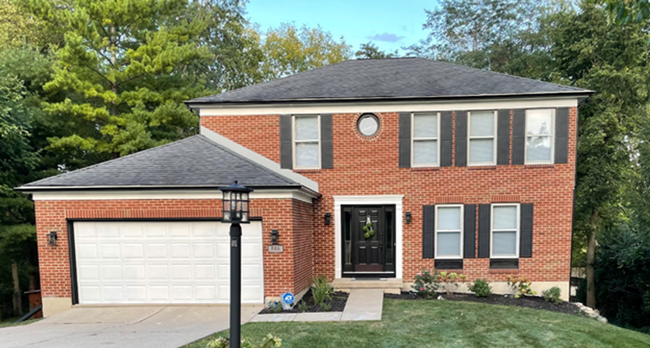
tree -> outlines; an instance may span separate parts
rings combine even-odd
[[[16,4],[15,0],[0,0],[0,49],[5,48],[13,48],[21,46],[25,44],[30,44],[42,48],[54,42],[60,42],[62,39],[62,35],[57,35],[47,23],[35,18],[22,8]]]
[[[379,48],[371,42],[367,42],[369,43],[362,44],[357,52],[355,52],[355,57],[361,59],[374,59],[391,58],[395,58],[399,56],[397,49],[392,53],[387,53],[384,51],[379,50]]]
[[[637,22],[641,22],[650,18],[650,1],[646,0],[604,0],[606,10],[613,15],[615,20],[617,23],[626,24],[632,21]]]
[[[60,25],[65,31],[65,45],[57,51],[52,80],[44,86],[45,91],[52,93],[65,93],[65,100],[45,103],[44,108],[51,115],[65,119],[75,133],[51,138],[49,149],[68,154],[65,162],[59,164],[65,169],[73,169],[77,163],[89,164],[131,153],[197,133],[197,118],[184,106],[183,101],[210,93],[205,87],[208,69],[199,68],[214,65],[214,57],[208,45],[211,41],[209,25],[215,23],[210,13],[199,17],[193,16],[199,9],[212,10],[220,7],[214,3],[189,4],[183,0],[163,1],[159,0],[115,1],[100,2],[88,0],[72,0],[54,3],[46,0],[26,0],[26,6],[36,18]]]
[[[340,62],[350,58],[351,54],[350,47],[341,37],[340,41],[333,39],[330,33],[325,31],[319,26],[315,28],[309,28],[305,26],[298,28],[293,24],[284,23],[278,28],[269,29],[261,43],[261,48],[264,58],[261,69],[265,80],[271,80],[291,75],[300,72]]]

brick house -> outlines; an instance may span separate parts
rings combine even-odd
[[[559,285],[566,300],[569,289],[578,103],[590,95],[590,91],[417,58],[348,61],[276,80],[186,102],[200,117],[200,135],[25,185],[18,189],[31,194],[35,202],[44,312],[49,316],[76,304],[228,303],[228,226],[220,223],[220,188],[236,180],[255,190],[251,195],[251,224],[244,225],[242,302],[259,304],[288,290],[300,296],[308,289],[313,275],[326,275],[337,288],[382,287],[392,291],[409,288],[415,274],[424,269],[451,270],[465,274],[470,279],[487,278],[497,292],[506,292],[506,275],[527,276],[536,291]],[[270,250],[272,232],[277,234],[281,252]],[[57,232],[57,243],[48,243],[47,234]]]

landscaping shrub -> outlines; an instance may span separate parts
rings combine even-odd
[[[442,284],[443,288],[448,295],[453,294],[459,285],[457,281],[458,280],[465,282],[466,276],[462,274],[458,274],[454,272],[448,273],[444,271],[437,273],[438,279]]]
[[[268,334],[262,341],[261,343],[257,344],[253,342],[246,338],[241,339],[241,348],[264,348],[281,347],[282,343],[281,339],[270,334]],[[206,348],[230,348],[230,342],[228,338],[223,337],[219,337],[211,341],[207,344]]]
[[[297,307],[300,312],[306,312],[308,309],[308,304],[304,301],[300,301]]]
[[[414,277],[414,283],[411,288],[416,292],[418,296],[427,299],[434,298],[439,287],[438,273],[432,274],[428,271],[424,270],[420,273]]]
[[[468,287],[470,291],[474,293],[477,297],[487,297],[492,294],[492,287],[491,287],[486,279],[476,279],[472,285],[471,283]]]
[[[555,304],[559,304],[563,302],[561,298],[561,290],[559,287],[555,286],[551,288],[543,291],[542,295],[545,301],[551,303]]]
[[[518,276],[507,276],[507,283],[511,290],[514,298],[518,298],[523,295],[528,296],[534,295],[537,293],[531,289],[531,282],[528,282],[526,278],[524,277],[519,278]]]
[[[321,306],[323,309],[323,304],[330,300],[333,293],[333,289],[329,284],[325,276],[322,275],[314,278],[313,281],[314,284],[312,289],[312,293],[315,305]]]

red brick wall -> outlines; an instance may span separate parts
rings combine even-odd
[[[152,199],[148,200],[39,201],[35,202],[42,293],[43,297],[71,297],[71,283],[67,235],[67,219],[82,218],[180,218],[221,217],[221,201],[205,199]],[[265,296],[277,296],[287,290],[297,293],[308,286],[308,281],[311,277],[311,263],[305,254],[305,250],[311,251],[311,238],[305,238],[304,234],[311,232],[311,222],[312,206],[307,203],[290,199],[257,199],[251,201],[251,216],[262,218],[264,253],[264,273]],[[271,243],[269,232],[273,229],[280,230],[280,240],[285,249],[284,253],[268,253],[265,247]],[[57,246],[48,246],[45,234],[51,231],[58,231],[59,235]],[[293,260],[308,261],[307,265],[296,265]],[[292,216],[300,218],[292,220]]]
[[[356,132],[356,122],[360,114],[333,114],[334,169],[297,171],[319,183],[319,190],[323,197],[315,204],[313,224],[313,256],[314,274],[325,274],[330,278],[334,278],[335,250],[334,224],[324,226],[323,215],[334,210],[333,195],[373,195],[404,194],[403,209],[413,213],[412,223],[403,225],[403,247],[404,281],[409,282],[418,271],[433,268],[433,259],[422,259],[422,205],[444,203],[484,204],[499,202],[534,203],[533,258],[521,258],[519,270],[489,270],[489,259],[465,259],[463,272],[471,279],[484,277],[491,281],[505,281],[505,274],[517,274],[528,277],[532,281],[569,281],[571,249],[571,225],[575,162],[577,108],[570,108],[570,119],[568,164],[492,166],[484,167],[398,168],[398,113],[378,113],[381,123],[379,133],[369,140]],[[279,115],[261,116],[201,116],[202,125],[279,163]],[[255,131],[262,132],[269,136],[252,136],[241,131],[242,126]]]

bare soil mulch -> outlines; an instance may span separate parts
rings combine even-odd
[[[348,298],[350,293],[342,292],[335,292],[329,302],[332,308],[327,311],[323,310],[320,306],[315,305],[311,289],[306,292],[300,301],[301,302],[307,302],[307,310],[303,312],[342,312],[344,309]],[[261,310],[258,314],[285,313],[302,313],[298,309],[298,304],[296,303],[292,309],[288,310],[276,311],[268,306]],[[282,305],[278,302],[278,306]]]
[[[559,304],[555,304],[547,302],[541,297],[537,296],[523,296],[519,298],[515,298],[510,295],[501,295],[493,294],[486,297],[478,297],[473,294],[465,294],[457,293],[451,295],[439,294],[444,300],[451,301],[463,301],[499,305],[514,306],[558,312],[568,314],[579,314],[580,312],[577,306],[569,302],[563,302]],[[400,294],[384,294],[385,298],[407,300],[413,300],[428,301],[417,297],[416,293],[407,292],[403,292]],[[437,299],[431,299],[434,301]]]

